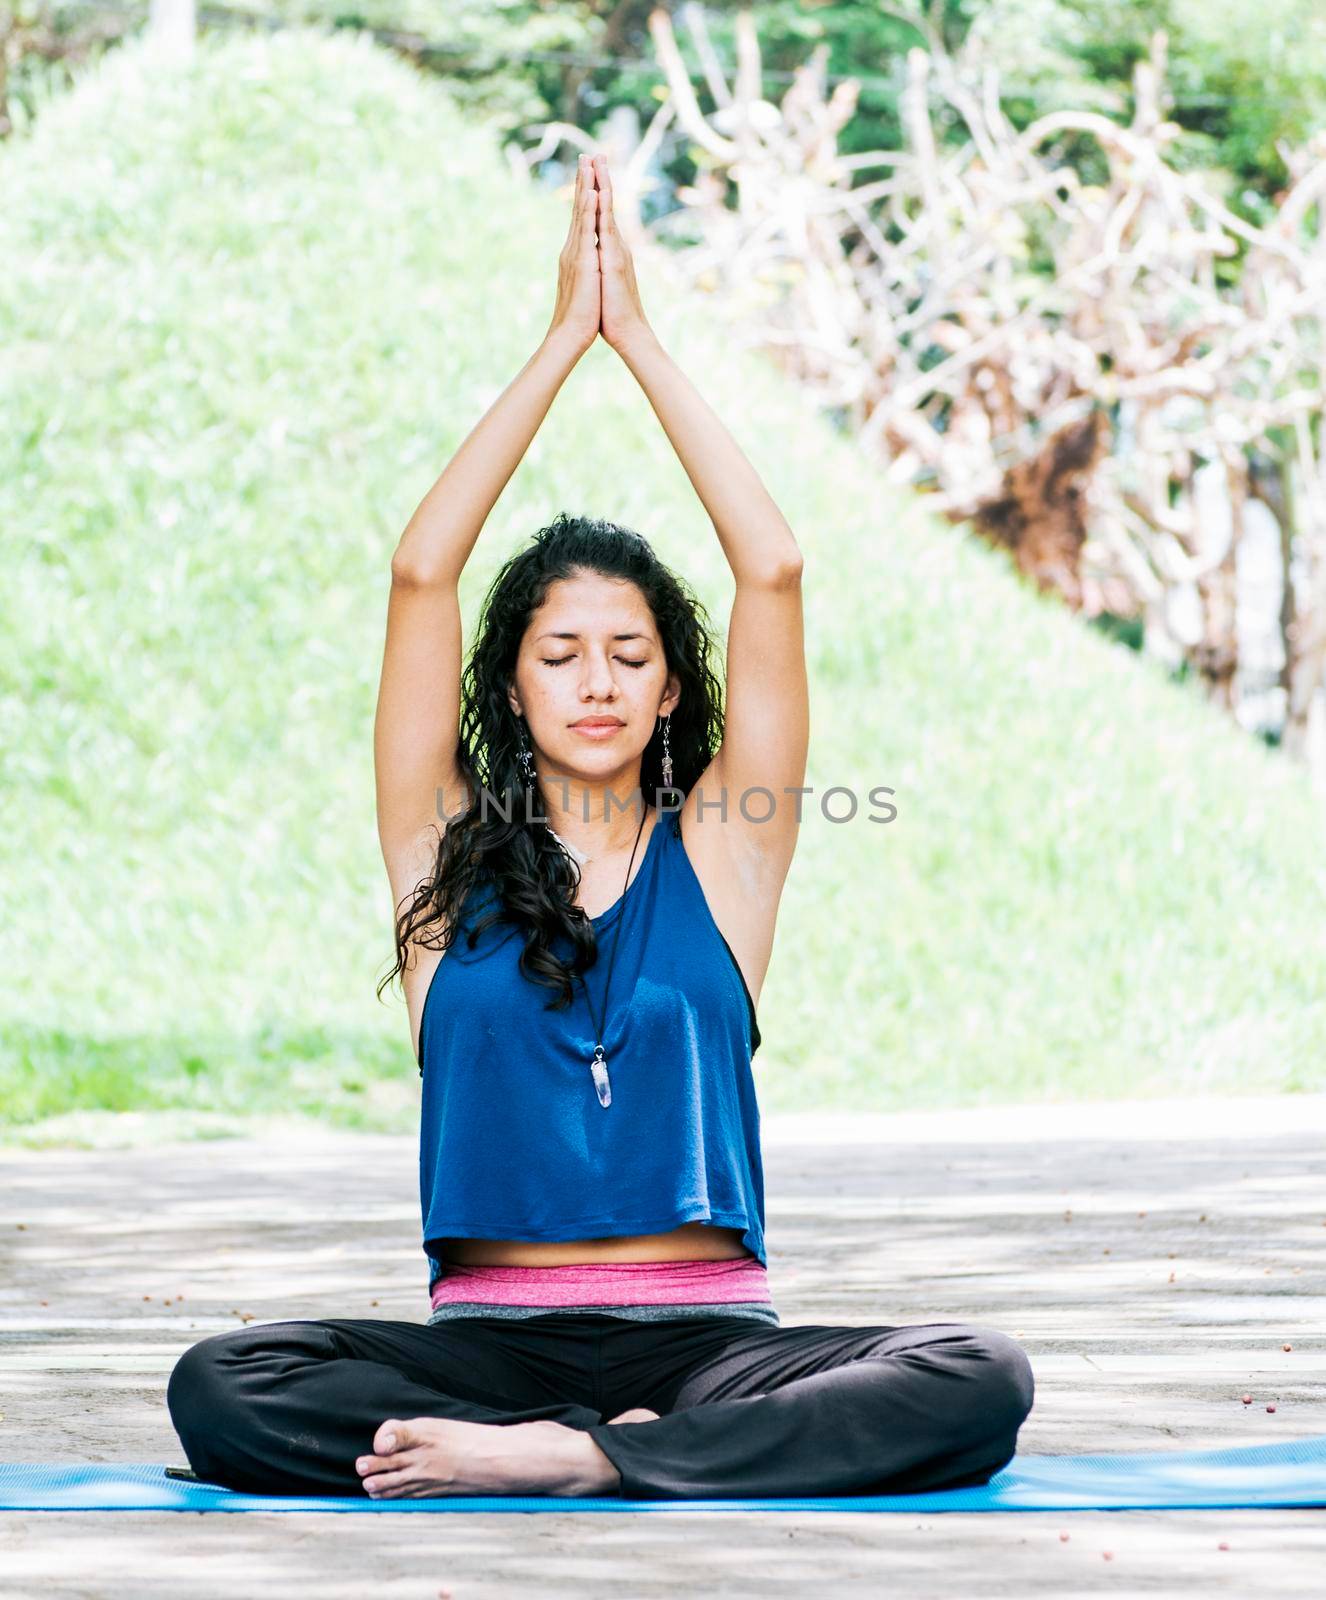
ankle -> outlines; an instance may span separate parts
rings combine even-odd
[[[569,1428],[565,1430],[569,1437],[563,1442],[568,1470],[566,1494],[581,1497],[592,1497],[616,1494],[621,1488],[621,1474],[589,1433],[579,1429]]]

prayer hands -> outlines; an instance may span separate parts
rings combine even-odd
[[[651,333],[641,302],[630,251],[618,227],[612,208],[612,185],[606,157],[600,154],[590,157],[582,154],[579,159],[571,220],[559,261],[557,298],[549,333],[570,341],[578,353],[583,353],[599,334],[620,354],[634,341]]]

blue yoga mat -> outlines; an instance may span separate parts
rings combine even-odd
[[[1153,1452],[1112,1455],[1018,1455],[984,1486],[908,1494],[740,1499],[660,1500],[524,1496],[407,1498],[374,1500],[367,1497],[256,1495],[167,1477],[162,1464],[64,1464],[0,1463],[0,1509],[47,1510],[308,1511],[356,1512],[723,1511],[871,1511],[894,1512],[1091,1510],[1096,1509],[1290,1507],[1326,1507],[1326,1435],[1282,1443],[1211,1451]]]

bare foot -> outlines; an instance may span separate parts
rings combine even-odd
[[[419,1418],[386,1420],[374,1436],[374,1454],[360,1457],[355,1464],[366,1492],[371,1498],[503,1494],[594,1496],[615,1492],[620,1486],[620,1474],[586,1432],[549,1420],[510,1424],[480,1424],[451,1419]]]
[[[659,1420],[659,1414],[647,1408],[639,1407],[628,1410],[609,1420],[609,1426],[616,1423]]]

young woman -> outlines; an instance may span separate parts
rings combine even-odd
[[[1008,1335],[968,1324],[782,1327],[766,1281],[763,1179],[751,1059],[759,1043],[756,1008],[795,842],[809,726],[798,545],[749,462],[649,328],[613,211],[610,173],[582,157],[552,323],[540,348],[471,434],[409,522],[394,556],[375,741],[379,833],[398,913],[397,954],[422,1083],[420,1186],[432,1313],[424,1324],[368,1319],[299,1320],[252,1326],[200,1340],[176,1364],[167,1392],[172,1418],[199,1477],[248,1491],[404,1497],[464,1494],[617,1495],[649,1499],[885,1493],[982,1483],[1009,1461],[1034,1396],[1030,1363]],[[701,608],[640,536],[605,521],[561,516],[504,565],[489,591],[469,666],[462,676],[458,579],[488,514],[573,365],[601,332],[642,385],[712,520],[735,580],[722,705]]]

